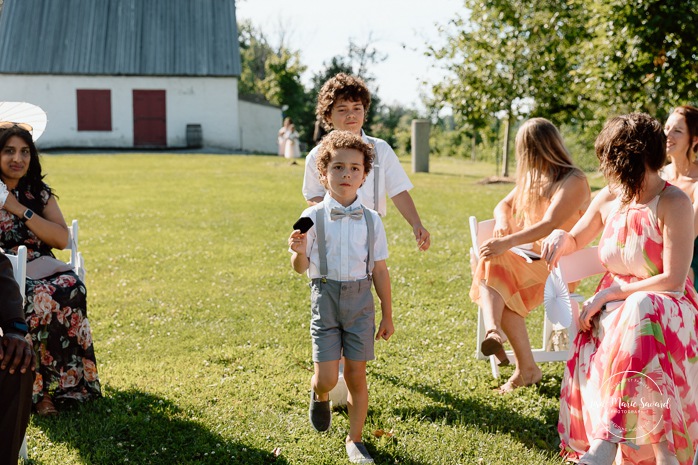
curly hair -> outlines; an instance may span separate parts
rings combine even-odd
[[[681,105],[683,106],[676,107],[673,112],[683,116],[686,124],[689,138],[689,141],[692,141],[694,137],[698,137],[698,108],[690,105]],[[687,159],[691,160],[691,152],[694,156],[698,154],[698,142],[689,146],[686,153]]]
[[[608,182],[620,188],[622,205],[626,205],[639,196],[644,187],[645,172],[658,170],[666,163],[666,138],[662,126],[658,121],[647,114],[641,113],[633,113],[616,117],[606,122],[595,142],[595,151],[600,163],[600,170]]]
[[[518,188],[514,204],[515,210],[525,215],[536,208],[543,199],[549,199],[559,186],[559,182],[573,174],[584,177],[583,172],[575,166],[558,130],[549,120],[542,118],[531,118],[524,123],[517,132],[515,142],[517,165],[517,182]]]
[[[365,114],[367,114],[371,103],[371,95],[366,84],[361,78],[343,73],[339,73],[324,83],[319,93],[315,113],[321,119],[323,125],[328,131],[333,129],[330,118],[333,107],[339,100],[346,100],[352,102],[360,101],[363,105]]]
[[[371,170],[374,157],[374,150],[372,146],[365,142],[361,137],[350,132],[337,130],[330,133],[323,138],[318,150],[316,161],[316,166],[320,175],[320,181],[327,189],[327,180],[326,182],[327,169],[333,157],[336,153],[338,149],[352,149],[361,152],[363,157],[364,172],[366,176]]]

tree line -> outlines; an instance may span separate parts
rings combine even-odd
[[[425,45],[425,51],[447,75],[439,82],[425,83],[424,102],[428,114],[397,105],[383,105],[376,97],[366,124],[367,132],[387,140],[399,154],[409,151],[410,120],[416,117],[429,117],[432,121],[431,150],[433,154],[501,161],[502,174],[508,174],[512,135],[521,120],[536,116],[547,117],[560,128],[576,160],[585,168],[594,168],[593,141],[604,121],[615,115],[636,111],[646,112],[663,121],[675,105],[698,102],[698,0],[464,0],[462,9],[446,24],[437,25],[442,41]],[[292,51],[282,43],[272,48],[264,33],[246,21],[239,25],[243,75],[240,80],[240,92],[262,95],[271,103],[288,107],[286,114],[294,119],[304,141],[311,144],[315,99],[319,88],[327,78],[341,71],[360,75],[376,93],[377,85],[369,69],[385,58],[368,40],[365,44],[350,43],[346,55],[333,57],[312,79],[311,88],[305,89],[300,76],[306,70],[297,51]]]
[[[384,60],[386,56],[380,53],[372,44],[370,35],[365,43],[360,44],[352,40],[348,44],[346,54],[334,56],[324,63],[324,68],[313,74],[309,88],[303,85],[301,76],[308,68],[302,64],[300,52],[293,50],[286,44],[282,33],[278,44],[272,45],[266,33],[248,21],[242,21],[238,23],[242,70],[242,74],[239,81],[239,94],[260,96],[271,103],[284,108],[284,115],[292,118],[302,140],[308,148],[313,146],[312,138],[315,121],[315,106],[318,93],[323,83],[335,74],[343,72],[360,76],[364,79],[372,92],[372,103],[364,126],[369,134],[384,139],[394,147],[401,147],[403,152],[409,149],[409,125],[411,120],[419,116],[417,110],[397,105],[388,105],[381,102],[377,94],[378,84],[370,70],[371,66]]]

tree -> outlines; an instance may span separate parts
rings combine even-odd
[[[687,102],[696,102],[698,96],[698,2],[694,0],[638,0],[631,4],[622,0],[611,0],[604,2],[594,2],[588,1],[584,29],[593,33],[593,40],[580,43],[577,55],[580,59],[578,67],[575,71],[574,88],[582,105],[588,107],[596,130],[610,115],[635,111],[647,112],[663,121],[672,107]]]
[[[260,96],[275,105],[288,107],[285,114],[293,119],[295,125],[302,139],[307,142],[312,136],[312,127],[314,120],[310,103],[310,98],[301,81],[301,75],[307,68],[301,63],[299,52],[291,50],[285,46],[282,39],[280,44],[277,48],[272,47],[263,32],[254,27],[249,21],[242,21],[238,25],[242,70],[239,82],[239,93]]]
[[[403,140],[398,140],[398,133],[404,130],[405,123],[407,126],[407,132],[410,133],[410,129],[411,120],[417,118],[418,114],[416,110],[397,104],[380,105],[376,110],[376,114],[370,127],[370,134],[384,140],[396,151],[400,151],[406,154],[410,149],[409,144],[405,144]]]
[[[470,15],[458,17],[441,28],[448,42],[442,48],[433,47],[428,51],[450,74],[449,78],[433,86],[434,100],[429,104],[435,111],[444,102],[452,108],[459,128],[480,132],[490,120],[498,116],[510,122],[512,117],[542,116],[581,135],[587,149],[592,148],[594,138],[604,121],[610,116],[633,111],[643,111],[663,120],[674,105],[698,102],[698,9],[698,0],[607,0],[576,0],[525,2],[518,0],[494,0],[486,2],[467,0],[463,3]]]
[[[443,64],[451,76],[432,88],[435,102],[445,102],[451,106],[459,126],[472,128],[473,138],[493,118],[501,118],[505,123],[502,175],[509,176],[509,142],[513,124],[518,117],[536,113],[565,113],[573,107],[572,98],[568,95],[570,63],[567,59],[570,46],[577,34],[574,22],[578,8],[574,4],[549,0],[531,2],[520,0],[493,0],[486,2],[466,0],[465,7],[470,13],[468,17],[457,15],[450,25],[441,28],[447,44],[440,48],[430,47],[428,53]]]

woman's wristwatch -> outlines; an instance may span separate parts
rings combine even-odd
[[[26,222],[30,220],[34,216],[34,212],[30,209],[26,209],[23,214],[23,218],[22,221]]]

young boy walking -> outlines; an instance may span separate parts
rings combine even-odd
[[[388,340],[393,333],[390,277],[386,263],[388,255],[386,235],[379,215],[361,204],[357,192],[371,170],[374,149],[359,136],[346,131],[335,131],[324,137],[317,154],[317,169],[327,192],[322,201],[306,209],[301,216],[312,219],[314,225],[305,233],[295,229],[287,241],[292,254],[290,262],[297,273],[307,273],[311,280],[311,331],[314,372],[311,382],[309,417],[314,428],[321,432],[329,429],[332,417],[329,393],[337,383],[340,357],[345,356],[344,376],[348,391],[348,406],[350,429],[346,442],[346,449],[350,463],[375,463],[362,442],[362,432],[368,409],[368,394],[366,378],[366,361],[374,359],[374,338]],[[373,281],[380,302],[382,317],[377,332],[375,328],[375,311],[371,287]]]
[[[359,189],[358,194],[362,204],[377,211],[381,216],[385,216],[387,212],[386,196],[392,200],[395,206],[412,228],[419,250],[427,250],[430,245],[430,234],[422,224],[421,220],[409,191],[413,186],[393,150],[384,140],[367,136],[362,129],[365,118],[371,103],[371,95],[364,81],[357,77],[343,73],[339,73],[324,83],[319,93],[316,108],[316,115],[324,124],[326,130],[344,130],[360,136],[365,142],[374,147],[375,155],[371,172],[367,172],[366,183]],[[302,192],[309,206],[323,200],[326,190],[319,179],[316,159],[320,146],[316,146],[306,157],[305,175]]]

